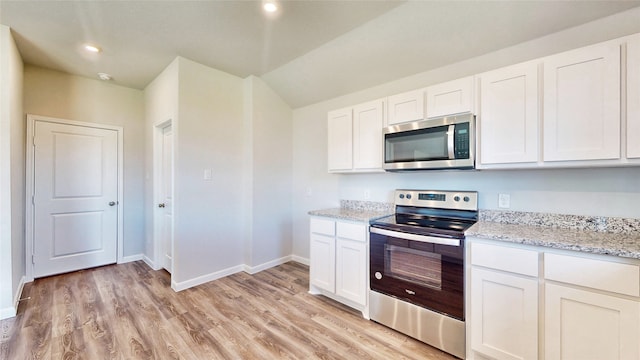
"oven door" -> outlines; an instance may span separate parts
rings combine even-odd
[[[371,290],[391,296],[460,320],[464,322],[464,240],[458,239],[442,238],[397,232],[371,226],[370,231],[370,283]]]

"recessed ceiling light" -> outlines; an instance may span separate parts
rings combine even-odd
[[[268,1],[263,4],[263,9],[267,12],[272,13],[278,10],[278,8],[275,2],[269,1]]]
[[[90,52],[97,53],[99,53],[101,50],[98,46],[90,44],[85,44],[84,47],[84,49]]]
[[[100,79],[106,81],[112,80],[112,76],[106,73],[102,73],[102,72],[97,74]]]

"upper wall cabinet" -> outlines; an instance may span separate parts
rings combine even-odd
[[[353,162],[353,121],[352,108],[337,110],[328,113],[328,167],[329,171],[334,171],[351,170]]]
[[[373,172],[382,171],[382,130],[384,123],[384,100],[376,100],[349,108],[328,112],[328,172]]]
[[[543,127],[544,161],[591,160],[616,159],[620,158],[620,47],[618,41],[611,41],[543,58],[544,76],[544,120]]]
[[[431,118],[466,112],[473,112],[473,77],[468,77],[459,79],[436,85],[430,86],[426,88],[426,112],[427,118]]]
[[[479,168],[482,164],[535,163],[538,159],[538,69],[537,62],[530,62],[499,69],[479,75],[481,99],[480,104],[480,116],[478,120],[479,135],[480,139]]]
[[[627,155],[628,158],[640,158],[640,34],[636,34],[630,39],[627,45],[627,127],[626,131]]]
[[[405,122],[425,119],[424,118],[424,106],[425,88],[391,96],[387,100],[388,106],[387,125],[392,125]]]
[[[382,149],[383,145],[382,138],[382,129],[384,125],[384,102],[380,100],[373,101],[353,107],[353,147],[354,151],[353,164],[354,170],[378,170],[382,169]]]

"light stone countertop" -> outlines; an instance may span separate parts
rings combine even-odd
[[[393,203],[384,203],[365,201],[341,200],[339,208],[333,208],[309,211],[308,214],[312,216],[326,217],[338,220],[344,220],[368,223],[371,221],[390,215],[394,214],[395,209]]]
[[[465,232],[466,236],[515,243],[598,254],[640,259],[640,219],[630,219],[550,214],[481,211],[479,221]]]
[[[590,253],[640,259],[640,219],[632,219],[522,212],[487,210],[480,210],[479,221],[466,231],[465,236],[514,243]],[[394,214],[394,204],[362,201],[341,200],[341,207],[309,211],[309,215],[334,219],[368,223],[373,220]]]

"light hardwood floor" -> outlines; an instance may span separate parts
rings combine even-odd
[[[292,262],[252,275],[240,273],[176,293],[170,287],[170,275],[164,271],[153,271],[143,262],[108,266],[39,279],[25,286],[22,297],[31,299],[21,301],[17,317],[0,321],[0,359],[439,359],[456,359],[450,355],[361,317],[360,313],[327,298],[308,294],[308,267]]]

